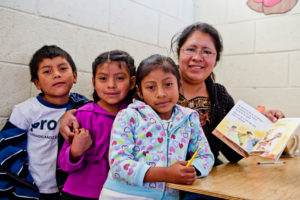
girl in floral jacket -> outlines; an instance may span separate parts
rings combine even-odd
[[[210,171],[214,162],[214,158],[200,124],[198,113],[191,109],[176,105],[179,97],[180,79],[178,68],[171,58],[158,55],[154,55],[143,60],[138,68],[137,75],[137,88],[138,100],[136,100],[125,109],[119,112],[114,122],[111,137],[109,154],[110,168],[109,175],[104,186],[99,199],[179,199],[178,190],[173,189],[166,187],[165,182],[184,184],[191,184],[199,177],[206,176]],[[193,155],[198,150],[198,155],[191,166],[187,167],[187,162],[185,159],[187,154]]]

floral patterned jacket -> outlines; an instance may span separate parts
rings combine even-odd
[[[119,112],[114,122],[111,136],[109,156],[110,166],[111,167],[108,178],[104,186],[104,188],[128,194],[148,197],[156,199],[178,199],[178,191],[170,188],[166,187],[164,182],[143,182],[145,174],[150,167],[167,167],[173,164],[177,161],[185,160],[187,153],[193,155],[199,147],[199,153],[193,163],[194,167],[200,172],[199,178],[208,175],[213,166],[214,158],[200,124],[198,113],[190,109],[175,105],[170,122],[166,127],[156,112],[142,101],[135,100],[128,108]]]

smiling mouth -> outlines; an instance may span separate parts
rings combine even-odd
[[[205,69],[205,67],[199,66],[189,66],[189,68],[194,69],[199,69],[197,70],[201,69]]]

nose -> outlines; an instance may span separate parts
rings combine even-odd
[[[61,74],[59,70],[57,69],[53,69],[53,72],[54,78],[60,78],[61,76]]]
[[[162,87],[158,87],[157,91],[157,95],[155,95],[159,98],[165,97],[166,96],[166,92],[164,88]]]
[[[110,88],[114,88],[116,85],[115,80],[113,78],[109,78],[108,81],[108,87]]]
[[[195,60],[204,60],[204,58],[202,52],[203,51],[197,51],[195,54],[195,56],[194,54],[192,58]]]

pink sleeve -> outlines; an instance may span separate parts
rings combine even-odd
[[[84,156],[83,154],[78,162],[74,163],[71,162],[69,157],[70,153],[71,145],[70,143],[65,141],[62,148],[61,149],[59,153],[58,160],[58,165],[63,171],[68,172],[73,172],[79,169],[83,166],[83,162]]]

